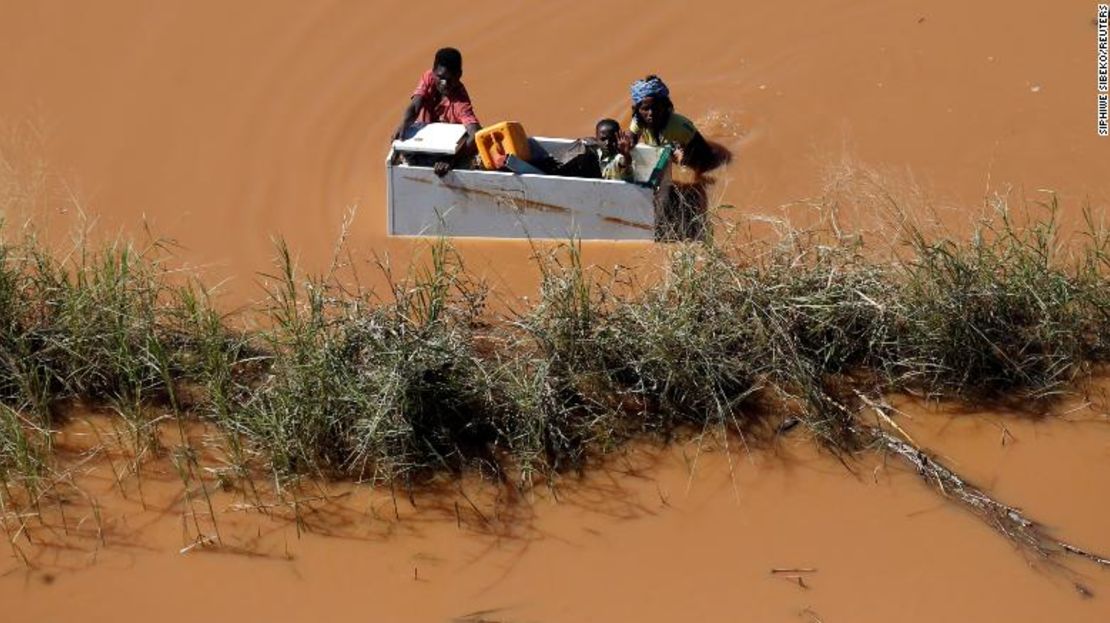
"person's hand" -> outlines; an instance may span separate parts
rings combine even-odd
[[[685,153],[683,148],[679,147],[675,147],[672,154],[672,157],[675,162],[679,164],[683,164],[685,159]]]
[[[434,164],[433,169],[435,174],[439,177],[444,177],[451,169],[451,163],[447,161],[439,161]]]
[[[391,141],[402,140],[404,133],[405,129],[404,123],[396,128],[394,132],[391,137]]]
[[[629,132],[623,131],[619,133],[617,141],[617,149],[620,154],[628,158],[629,156],[635,140],[633,135]]]

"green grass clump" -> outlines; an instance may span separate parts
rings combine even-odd
[[[604,290],[592,282],[581,262],[580,246],[573,244],[538,257],[541,270],[540,295],[534,306],[517,315],[507,335],[495,336],[506,347],[495,355],[495,371],[499,443],[513,460],[526,481],[534,472],[553,473],[572,468],[581,469],[591,451],[603,452],[617,442],[617,400],[610,392],[611,385],[599,357],[598,333],[605,328],[609,312]]]
[[[165,267],[160,245],[141,251],[123,244],[79,248],[59,262],[32,237],[0,246],[0,403],[6,405],[1,458],[9,476],[49,453],[59,407],[75,400],[119,411],[145,448],[153,408],[210,420],[223,432],[227,458],[243,475],[260,466],[282,479],[303,475],[409,482],[475,467],[501,477],[516,471],[522,481],[584,467],[590,458],[643,434],[668,439],[687,431],[745,435],[774,429],[784,418],[796,418],[826,447],[849,453],[869,445],[859,414],[860,397],[907,389],[966,400],[1008,396],[1036,402],[1057,398],[1093,365],[1110,359],[1110,240],[1090,219],[1085,244],[1074,248],[1060,238],[1051,201],[1046,218],[1018,228],[1004,207],[968,241],[900,231],[907,244],[885,259],[870,254],[861,240],[823,231],[786,231],[777,241],[739,244],[714,238],[671,245],[659,272],[634,281],[588,269],[575,243],[540,254],[540,295],[533,305],[495,322],[484,309],[484,287],[469,276],[456,253],[442,240],[432,246],[429,263],[395,280],[387,268],[385,296],[346,287],[333,275],[309,279],[297,274],[289,249],[279,244],[278,274],[270,279],[264,307],[247,311],[259,330],[215,310],[203,286],[174,277]]]
[[[856,427],[853,390],[857,387],[867,390],[888,382],[890,375],[887,353],[896,340],[894,318],[899,305],[896,276],[889,265],[869,263],[861,254],[860,240],[825,239],[816,232],[788,232],[781,242],[750,260],[750,287],[755,301],[753,322],[758,322],[767,340],[766,380],[777,400],[775,407],[802,421],[820,443],[838,452],[852,452],[862,444]]]
[[[0,483],[4,484],[13,483],[33,492],[39,480],[47,473],[50,441],[49,432],[10,407],[0,404]]]
[[[156,244],[143,251],[121,242],[94,249],[82,242],[60,261],[31,236],[20,244],[3,246],[0,282],[0,401],[11,408],[31,414],[36,425],[48,430],[55,423],[57,406],[75,401],[107,406],[122,415],[133,435],[136,448],[149,448],[155,441],[147,412],[149,405],[174,403],[173,391],[177,380],[185,375],[184,357],[188,348],[174,322],[180,302],[167,271],[158,256],[164,249]]]
[[[681,246],[671,254],[662,281],[631,300],[616,302],[604,328],[599,333],[599,357],[614,387],[643,407],[635,415],[645,429],[669,433],[683,424],[701,427],[725,425],[741,426],[738,420],[744,404],[764,385],[761,379],[769,362],[768,337],[761,322],[753,321],[758,303],[749,274],[714,247]]]
[[[918,232],[912,232],[913,258],[904,264],[898,343],[893,350],[891,366],[901,369],[912,382],[930,393],[976,399],[1006,397],[1020,401],[1049,398],[1067,391],[1086,363],[1103,356],[1106,279],[1104,273],[1067,261],[1058,232],[1055,203],[1048,204],[1048,217],[1019,229],[1010,222],[1010,214],[1002,209],[994,220],[983,223],[966,244],[950,240],[927,240]]]
[[[282,245],[281,272],[269,294],[269,325],[263,336],[267,352],[267,373],[230,418],[235,430],[266,454],[273,470],[284,477],[305,472],[382,480],[415,477],[430,470],[460,471],[467,464],[485,459],[493,433],[489,422],[487,372],[473,350],[473,330],[481,310],[480,292],[471,291],[452,251],[442,244],[435,246],[431,268],[391,287],[393,300],[376,305],[370,293],[344,291],[322,279],[309,280],[303,288],[298,285],[291,258]]]

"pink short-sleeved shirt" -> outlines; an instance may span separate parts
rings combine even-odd
[[[440,95],[436,88],[437,78],[432,70],[426,70],[422,76],[418,85],[411,96],[421,96],[422,104],[416,121],[426,123],[439,122],[465,124],[473,123],[478,124],[479,122],[473,110],[472,104],[465,86],[460,84],[456,93],[450,97]]]

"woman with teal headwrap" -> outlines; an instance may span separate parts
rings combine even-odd
[[[657,75],[650,75],[631,85],[632,109],[632,119],[630,130],[637,141],[651,146],[672,146],[675,150],[676,160],[681,164],[700,172],[714,168],[720,164],[720,160],[691,120],[675,112],[668,87]]]

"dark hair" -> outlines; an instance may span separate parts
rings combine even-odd
[[[462,57],[461,53],[458,49],[450,47],[446,47],[438,50],[435,54],[433,65],[433,69],[437,67],[441,66],[458,76],[462,76]]]
[[[619,122],[613,119],[609,118],[605,118],[598,121],[595,127],[595,132],[601,129],[602,127],[607,126],[612,128],[616,131],[620,132],[620,126]]]

